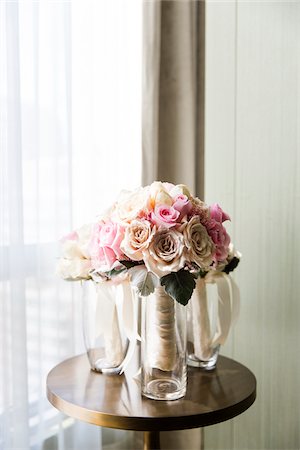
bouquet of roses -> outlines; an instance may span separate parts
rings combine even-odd
[[[147,336],[149,352],[149,366],[171,371],[176,360],[175,339],[175,300],[182,305],[186,305],[191,298],[192,323],[189,329],[194,345],[194,352],[197,358],[209,358],[213,345],[224,343],[232,323],[232,318],[237,316],[238,295],[236,286],[231,278],[226,275],[237,266],[240,256],[234,249],[223,223],[230,219],[218,204],[208,205],[192,195],[186,185],[175,185],[170,183],[154,182],[149,186],[143,187],[131,192],[123,191],[110,209],[100,216],[96,222],[82,227],[62,239],[62,256],[59,261],[58,272],[66,280],[93,280],[99,297],[102,301],[100,309],[110,308],[110,319],[105,328],[105,354],[110,360],[121,361],[122,357],[115,344],[120,340],[120,334],[117,324],[117,303],[112,292],[116,285],[123,290],[123,312],[130,323],[125,326],[132,350],[126,356],[127,365],[133,351],[137,335],[137,325],[135,300],[130,285],[136,289],[140,295],[149,299],[148,307],[151,318],[151,324]],[[206,290],[206,283],[217,283],[221,311],[217,333],[211,338]]]
[[[222,271],[228,273],[238,265],[239,256],[230,244],[230,238],[223,224],[229,217],[217,203],[209,206],[199,199],[193,196],[185,185],[176,185],[169,183],[156,182],[131,192],[123,191],[112,207],[93,224],[86,225],[63,238],[63,253],[58,266],[58,272],[66,280],[92,279],[97,282],[104,282],[108,280],[119,283],[127,279],[136,287],[142,296],[150,295],[157,287],[163,287],[166,293],[181,304],[186,305],[191,297],[198,277],[202,278],[212,271]]]

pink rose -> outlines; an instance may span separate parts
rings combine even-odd
[[[180,219],[181,219],[186,215],[187,215],[191,212],[192,208],[192,205],[190,201],[187,196],[183,194],[180,194],[176,196],[174,200],[173,207],[175,209],[180,213]]]
[[[212,240],[215,245],[216,250],[214,256],[214,261],[222,261],[227,258],[229,250],[230,238],[221,222],[214,219],[210,219],[204,223],[208,233]]]
[[[155,224],[158,226],[163,226],[166,228],[170,228],[176,225],[178,221],[180,214],[181,213],[174,208],[174,207],[167,205],[158,205],[150,215],[150,218],[153,224]]]
[[[222,209],[217,203],[210,206],[210,217],[220,223],[222,223],[227,220],[230,220],[230,216],[222,210]]]
[[[111,270],[118,259],[124,258],[124,255],[120,248],[121,243],[124,237],[124,227],[123,227],[116,223],[108,222],[107,223],[97,224],[95,226],[92,239],[89,248],[92,262],[92,266],[96,271],[105,272]]]

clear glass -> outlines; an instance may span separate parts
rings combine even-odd
[[[84,340],[88,358],[92,369],[98,372],[107,373],[119,373],[122,367],[122,363],[125,357],[128,346],[128,341],[125,336],[121,326],[120,315],[120,309],[117,299],[120,286],[109,283],[96,283],[91,280],[82,282],[82,304],[83,330]]]
[[[175,301],[166,293],[163,287],[155,288],[154,293],[142,298],[142,324],[141,335],[142,339],[141,348],[141,374],[142,394],[149,398],[157,400],[175,400],[184,396],[186,392],[187,375],[186,356],[186,308]]]
[[[217,329],[218,313],[218,297],[214,291],[207,293],[207,287],[204,281],[200,279],[187,306],[187,327],[188,331],[187,338],[187,363],[189,366],[196,367],[206,370],[212,370],[216,367],[220,346],[218,343],[214,343]]]

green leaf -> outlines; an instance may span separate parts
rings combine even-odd
[[[107,272],[104,273],[110,278],[114,277],[114,276],[118,275],[126,270],[126,268],[123,268],[119,269],[113,269]]]
[[[131,268],[129,272],[131,279],[131,284],[137,288],[142,296],[147,296],[154,292],[155,287],[159,286],[159,278],[151,272],[148,272],[144,265],[140,266]]]
[[[234,256],[228,264],[227,264],[223,270],[226,274],[228,274],[234,270],[238,265],[240,261],[239,258],[235,257]]]
[[[161,285],[165,287],[166,292],[175,300],[181,304],[186,305],[191,297],[196,284],[195,283],[195,279],[192,273],[186,270],[182,269],[177,272],[172,272],[172,273],[161,278]]]
[[[129,269],[138,265],[144,264],[143,263],[143,261],[137,261],[127,260],[124,260],[120,261],[121,264],[127,268],[125,269]]]

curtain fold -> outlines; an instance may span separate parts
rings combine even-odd
[[[142,138],[143,184],[149,184],[156,180],[172,182],[176,184],[183,183],[189,186],[193,193],[203,199],[204,195],[204,115],[205,47],[205,1],[162,1],[152,0],[143,2],[143,49]],[[168,449],[182,449],[197,450],[203,447],[201,430],[192,430],[161,433],[162,447]]]
[[[143,183],[148,184],[157,179],[187,184],[195,194],[203,198],[204,178],[204,97],[205,3],[196,1],[148,1],[144,3],[143,17],[144,21],[143,38]]]
[[[29,446],[29,434],[27,429],[22,426],[24,416],[28,421],[28,411],[27,366],[26,323],[21,319],[26,315],[25,302],[25,280],[22,268],[22,260],[24,260],[23,206],[20,194],[22,187],[21,138],[20,86],[19,63],[19,24],[18,5],[10,2],[2,13],[1,23],[5,28],[6,36],[5,40],[1,40],[1,54],[5,55],[7,62],[6,73],[1,69],[1,85],[6,87],[7,97],[6,109],[1,105],[1,115],[7,126],[1,128],[1,147],[6,146],[9,151],[3,155],[1,169],[6,169],[5,180],[1,187],[1,203],[5,208],[6,224],[2,219],[1,229],[5,244],[10,240],[10,250],[1,259],[1,266],[5,270],[7,278],[2,282],[1,296],[3,300],[1,311],[2,321],[2,371],[2,393],[6,404],[14,404],[16,408],[10,409],[4,420],[3,427],[4,439],[11,444],[12,448],[20,448]],[[13,284],[9,283],[8,279],[13,272],[18,274]],[[4,185],[11,180],[16,180],[13,186],[6,190]],[[16,431],[13,436],[8,433],[12,422]],[[5,315],[8,320],[4,319]],[[13,32],[14,28],[17,32]]]
[[[53,6],[36,2],[0,2],[0,100],[1,179],[0,192],[0,294],[0,447],[6,450],[42,448],[43,442],[54,437],[56,441],[63,442],[63,431],[64,416],[50,406],[45,394],[45,381],[47,373],[59,360],[75,351],[73,339],[66,339],[61,330],[71,332],[74,324],[70,322],[69,316],[74,300],[70,286],[62,287],[55,277],[55,262],[58,251],[56,241],[64,232],[66,226],[71,226],[70,174],[66,169],[70,164],[70,128],[65,125],[70,119],[70,102],[66,87],[70,85],[68,55],[70,51],[70,32],[66,25],[70,15],[70,5],[59,3]]]
[[[117,448],[118,444],[126,446],[132,437],[130,433],[105,429],[75,420],[62,414],[49,403],[46,397],[46,378],[49,371],[60,361],[84,351],[81,321],[80,284],[61,281],[55,273],[57,258],[60,254],[59,239],[71,230],[87,221],[93,222],[97,214],[110,205],[120,189],[133,189],[140,184],[140,159],[141,121],[140,117],[141,9],[118,0],[103,3],[94,0],[85,6],[80,0],[47,2],[45,1],[0,1],[0,318],[0,448],[4,450],[57,450],[102,449],[101,438],[103,433],[103,448]]]

